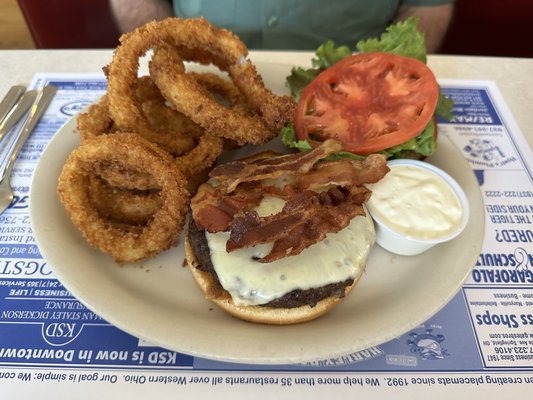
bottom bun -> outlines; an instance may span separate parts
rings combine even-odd
[[[235,305],[229,293],[221,287],[210,272],[205,272],[196,267],[200,265],[191,247],[188,234],[185,234],[185,250],[188,266],[191,271],[193,276],[203,292],[206,298],[212,301],[226,312],[239,319],[252,322],[276,325],[286,325],[300,323],[312,320],[325,314],[341,303],[358,282],[360,277],[357,277],[351,285],[345,287],[344,292],[344,297],[329,296],[319,301],[313,306],[305,305],[293,308],[281,308],[255,305],[251,306],[241,306]]]

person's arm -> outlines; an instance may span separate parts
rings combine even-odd
[[[396,21],[401,21],[411,16],[415,16],[419,18],[419,27],[421,31],[425,33],[426,46],[428,53],[436,53],[439,49],[444,39],[453,15],[453,3],[448,4],[431,6],[414,6],[404,5],[400,6],[396,17]]]
[[[110,0],[110,6],[118,28],[122,33],[129,32],[137,27],[153,20],[159,20],[173,15],[173,10],[171,2],[164,0]]]

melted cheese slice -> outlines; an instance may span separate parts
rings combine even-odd
[[[373,222],[368,215],[354,218],[348,226],[340,232],[328,234],[324,240],[305,249],[299,255],[287,257],[270,263],[261,263],[254,260],[266,256],[270,251],[272,244],[258,245],[250,248],[240,249],[230,253],[226,253],[226,244],[230,232],[206,233],[208,243],[214,268],[224,289],[228,291],[236,305],[258,305],[267,303],[297,289],[310,289],[359,277],[364,270],[369,252],[374,243],[375,237]],[[273,197],[265,197],[256,210],[262,216],[278,212],[283,206],[283,200]]]

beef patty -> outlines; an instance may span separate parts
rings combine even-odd
[[[294,308],[306,305],[313,307],[320,301],[331,296],[339,298],[344,297],[345,287],[350,286],[355,282],[352,278],[341,282],[330,284],[318,288],[306,289],[297,289],[290,292],[279,298],[262,305],[263,306],[277,308]],[[205,231],[199,229],[193,219],[189,218],[187,234],[191,248],[196,257],[198,264],[197,268],[204,272],[210,272],[219,286],[220,284],[219,279],[213,266],[207,241]]]

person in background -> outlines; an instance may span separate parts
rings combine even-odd
[[[161,0],[110,0],[111,8],[118,27],[123,32],[128,32],[149,21],[162,19],[173,15],[185,18],[204,17],[215,26],[229,29],[238,35],[250,49],[265,49],[314,50],[325,41],[332,40],[338,45],[348,45],[351,49],[359,40],[380,36],[389,24],[414,16],[419,17],[419,27],[425,34],[428,53],[437,53],[453,16],[453,0],[260,0]]]

